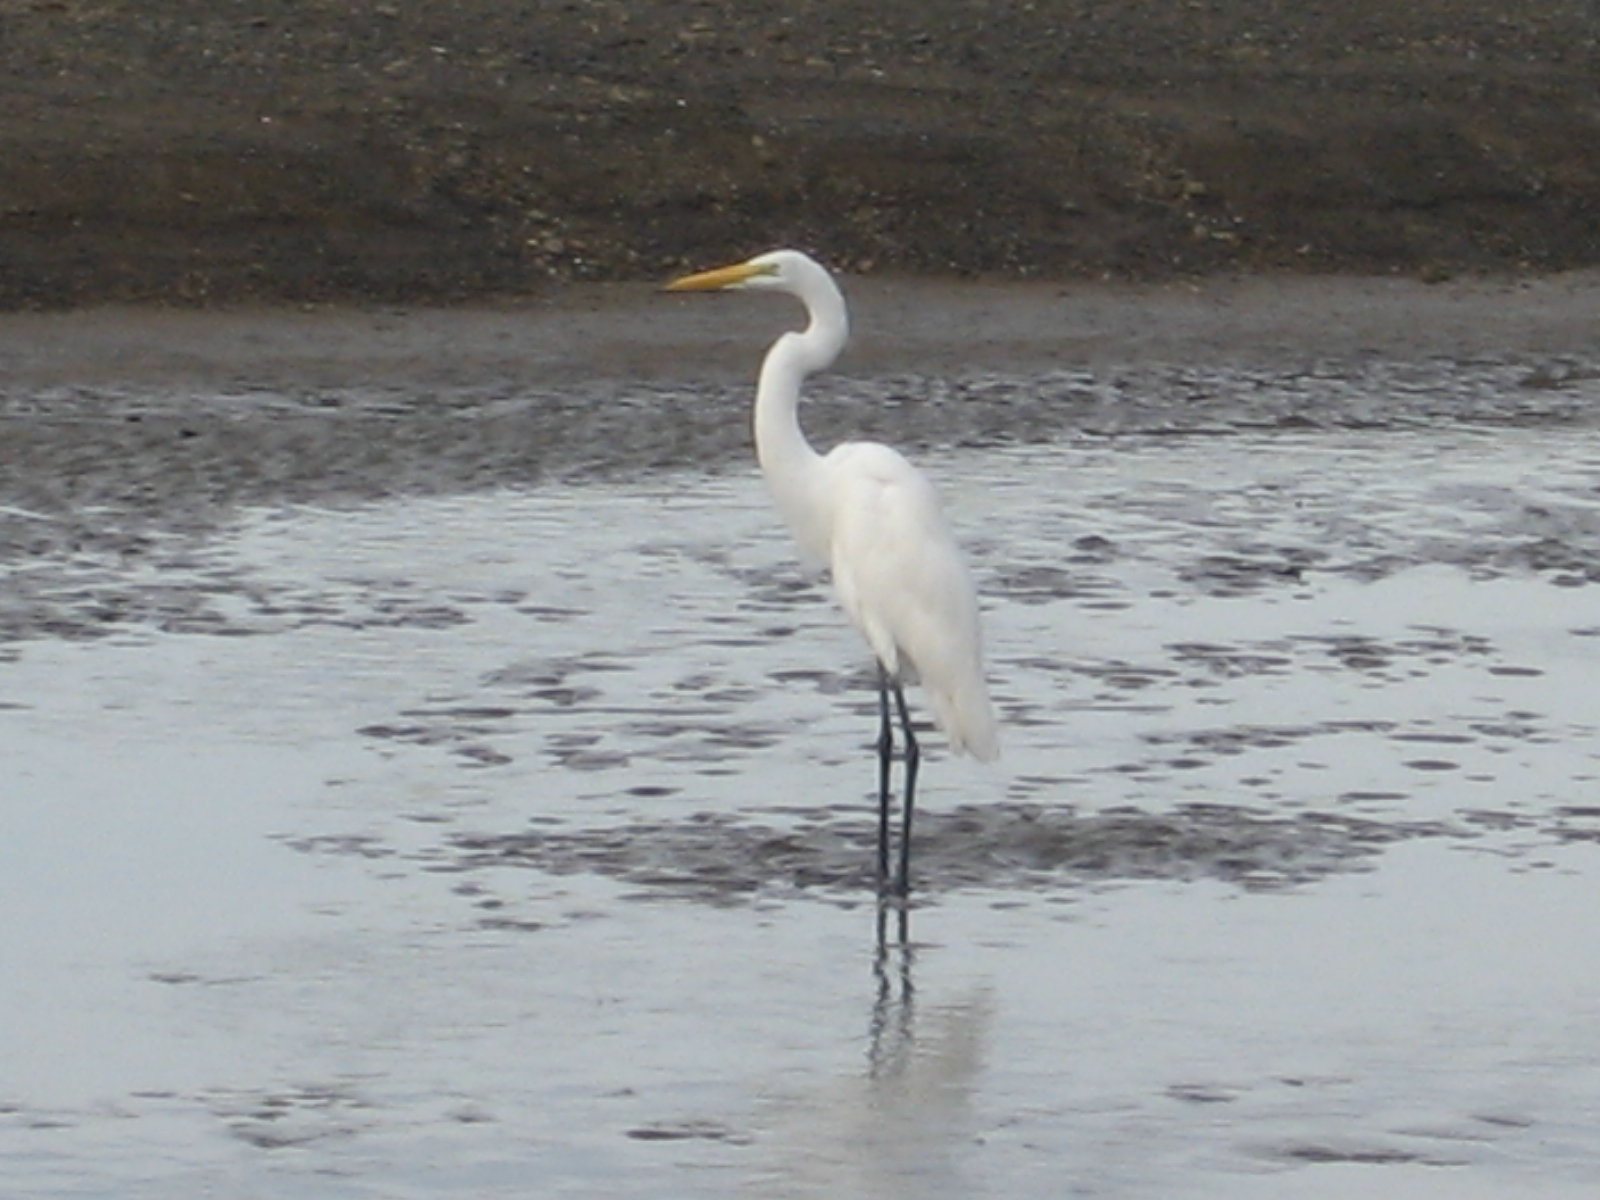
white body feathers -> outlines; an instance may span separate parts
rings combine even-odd
[[[977,597],[966,562],[947,525],[932,484],[895,449],[873,442],[846,442],[819,456],[804,438],[796,414],[804,377],[831,365],[849,337],[844,299],[828,273],[810,258],[795,251],[775,251],[740,265],[679,282],[691,286],[766,288],[792,293],[804,303],[811,319],[806,331],[785,333],[773,344],[762,366],[753,413],[758,458],[778,508],[806,555],[829,566],[837,599],[885,668],[895,677],[919,681],[952,748],[989,762],[999,754],[998,731],[984,677]]]

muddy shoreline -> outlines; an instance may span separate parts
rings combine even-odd
[[[469,0],[364,5],[318,0],[283,9],[250,1],[10,0],[0,5],[0,153],[0,307],[15,309],[141,300],[203,305],[254,300],[461,301],[531,293],[568,280],[641,280],[778,244],[797,244],[853,271],[951,277],[1160,279],[1230,271],[1397,272],[1432,278],[1477,271],[1539,272],[1600,264],[1599,19],[1584,0],[1433,0],[1401,7],[1365,0],[1310,11],[1265,0],[1183,5],[1056,0],[1022,7],[946,0],[893,9],[846,0],[793,4],[675,0],[575,5]]]
[[[177,1200],[267,1189],[286,1200],[372,1195],[581,1196],[602,1200],[934,1194],[1001,1200],[1061,1193],[1196,1200],[1425,1193],[1436,1187],[1588,1200],[1600,1158],[1595,887],[1600,528],[1595,271],[1468,278],[1232,273],[1188,280],[952,282],[911,261],[846,275],[858,336],[846,359],[811,385],[804,422],[818,444],[861,433],[905,446],[936,481],[975,570],[1006,751],[995,767],[953,758],[930,732],[915,840],[916,906],[892,947],[871,911],[873,672],[823,585],[802,573],[750,457],[750,384],[764,345],[798,316],[782,298],[664,296],[650,283],[571,282],[567,259],[514,260],[544,281],[515,300],[420,304],[423,259],[381,258],[385,276],[304,252],[327,210],[303,219],[142,241],[106,292],[104,226],[84,225],[79,298],[188,298],[192,307],[132,304],[0,317],[0,758],[3,762],[0,1193]],[[0,0],[0,35],[38,19],[102,34],[120,7]],[[275,44],[279,13],[221,2],[184,19]],[[702,65],[744,9],[699,5],[682,55]],[[1548,22],[1486,28],[1459,4],[1462,46],[1521,46]],[[420,1],[350,17],[412,26],[471,6]],[[727,236],[727,210],[709,201],[671,235]],[[226,253],[271,243],[253,292]],[[439,264],[463,244],[419,220],[417,242]],[[160,4],[128,37],[187,38]],[[280,83],[269,55],[235,62],[234,80]],[[427,78],[449,78],[453,25],[440,29]],[[588,70],[626,69],[645,41],[612,46]],[[614,24],[684,7],[586,7]],[[1184,5],[1178,24],[1267,11],[1247,1],[1225,13]],[[176,91],[195,82],[169,63],[136,79]],[[928,21],[995,9],[928,4]],[[822,2],[800,16],[869,10]]]
[[[791,302],[778,298],[668,296],[651,284],[568,284],[520,300],[464,306],[222,306],[204,310],[141,306],[102,306],[69,312],[0,315],[0,364],[11,387],[5,415],[48,417],[28,404],[26,394],[49,389],[162,389],[176,411],[197,388],[302,393],[309,389],[527,388],[690,383],[748,384],[771,337],[802,319]],[[1593,347],[1593,316],[1600,301],[1600,271],[1534,277],[1484,277],[1433,283],[1390,277],[1267,275],[1151,283],[975,283],[900,276],[843,277],[853,314],[852,342],[830,374],[845,376],[1019,373],[1142,363],[1306,367],[1323,360],[1459,358],[1541,359],[1585,354]]]
[[[541,298],[499,307],[106,308],[0,316],[0,361],[9,382],[0,404],[0,563],[12,569],[0,637],[93,636],[130,617],[180,625],[209,604],[206,595],[122,586],[128,572],[160,575],[248,507],[344,505],[404,497],[444,496],[583,479],[635,480],[665,471],[750,472],[750,385],[764,345],[798,316],[782,298],[668,296],[647,285],[566,285]],[[1393,279],[1265,277],[1135,285],[953,283],[877,276],[847,278],[859,334],[841,364],[811,387],[805,425],[818,444],[873,435],[920,454],[942,448],[1206,438],[1258,431],[1570,428],[1587,437],[1600,413],[1600,371],[1591,346],[1600,275],[1573,273],[1530,280],[1464,280],[1432,285]],[[1595,578],[1586,516],[1532,518],[1516,560]],[[1294,571],[1274,557],[1260,571]]]
[[[76,528],[109,512],[177,527],[207,527],[240,503],[323,503],[531,484],[542,479],[747,464],[749,389],[764,346],[799,316],[785,299],[668,296],[647,285],[567,285],[537,299],[492,307],[250,307],[207,311],[124,306],[0,317],[0,362],[9,384],[0,399],[0,504]],[[847,278],[857,333],[840,364],[811,388],[807,425],[820,444],[863,433],[912,448],[1036,441],[1082,435],[1180,434],[1277,424],[1309,427],[1443,421],[1593,424],[1592,314],[1600,304],[1600,274],[1578,272],[1532,280],[1465,280],[1429,285],[1409,280],[1280,276],[1142,285],[980,284],[879,277]],[[1429,397],[1412,389],[1352,401],[1332,383],[1403,363],[1479,363],[1483,379],[1475,393]],[[1309,379],[1303,401],[1259,409],[1238,372]]]

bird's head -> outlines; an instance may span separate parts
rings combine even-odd
[[[751,290],[776,290],[798,295],[804,294],[807,282],[817,276],[827,277],[824,269],[806,254],[792,250],[780,249],[761,254],[744,262],[693,274],[674,280],[665,286],[668,291]]]
[[[802,373],[818,370],[832,363],[848,338],[849,323],[844,298],[826,269],[802,252],[784,249],[764,253],[741,263],[685,276],[666,284],[666,291],[758,290],[785,293],[801,300],[811,319],[804,337],[796,333],[779,340],[794,353],[803,353]]]

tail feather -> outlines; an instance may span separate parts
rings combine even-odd
[[[946,736],[952,749],[958,753],[968,753],[981,762],[993,762],[1000,754],[998,725],[987,690],[981,676],[952,691],[927,689],[929,701],[937,724]]]

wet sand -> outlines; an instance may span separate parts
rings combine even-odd
[[[234,389],[403,387],[584,384],[594,382],[737,382],[750,378],[765,340],[798,318],[787,299],[665,296],[651,284],[569,285],[551,288],[535,298],[487,307],[346,307],[177,309],[118,307],[0,317],[0,361],[10,379],[23,386],[227,386]],[[1413,278],[1282,275],[1224,277],[1159,284],[968,283],[901,277],[845,277],[854,316],[854,338],[835,372],[848,374],[1018,372],[1122,362],[1307,364],[1326,358],[1527,357],[1581,353],[1592,343],[1591,316],[1600,297],[1600,274],[1576,272],[1421,283]]]
[[[1021,289],[852,281],[861,344],[806,411],[819,440],[866,428],[910,447],[938,482],[979,577],[1006,753],[994,769],[949,758],[930,735],[908,936],[879,936],[869,891],[872,694],[862,652],[821,586],[798,569],[748,460],[749,372],[787,308],[582,288],[558,303],[476,311],[93,312],[7,318],[0,736],[0,1191],[32,1196],[578,1197],[1041,1196],[1587,1196],[1600,1163],[1594,1070],[1597,737],[1600,360],[1587,337],[1593,278],[1490,283],[1256,280],[1192,287]]]
[[[686,468],[724,470],[748,463],[748,384],[765,342],[799,318],[787,300],[749,304],[732,297],[668,297],[649,287],[576,286],[541,302],[491,309],[286,309],[201,312],[119,308],[0,317],[0,360],[10,384],[0,401],[6,436],[0,446],[0,561],[55,560],[74,549],[133,559],[152,552],[152,536],[207,532],[245,504],[344,502]],[[1582,273],[1536,279],[1420,284],[1412,281],[1278,277],[1142,286],[964,285],[881,279],[849,279],[857,335],[831,384],[819,388],[806,418],[818,442],[877,434],[907,448],[1024,443],[1086,433],[1200,433],[1287,423],[1313,427],[1442,419],[1513,423],[1592,420],[1584,361],[1600,280]],[[1394,385],[1385,363],[1483,363],[1470,393]],[[3,616],[8,630],[58,618],[24,603]],[[1239,384],[1238,372],[1298,380],[1289,389]]]

